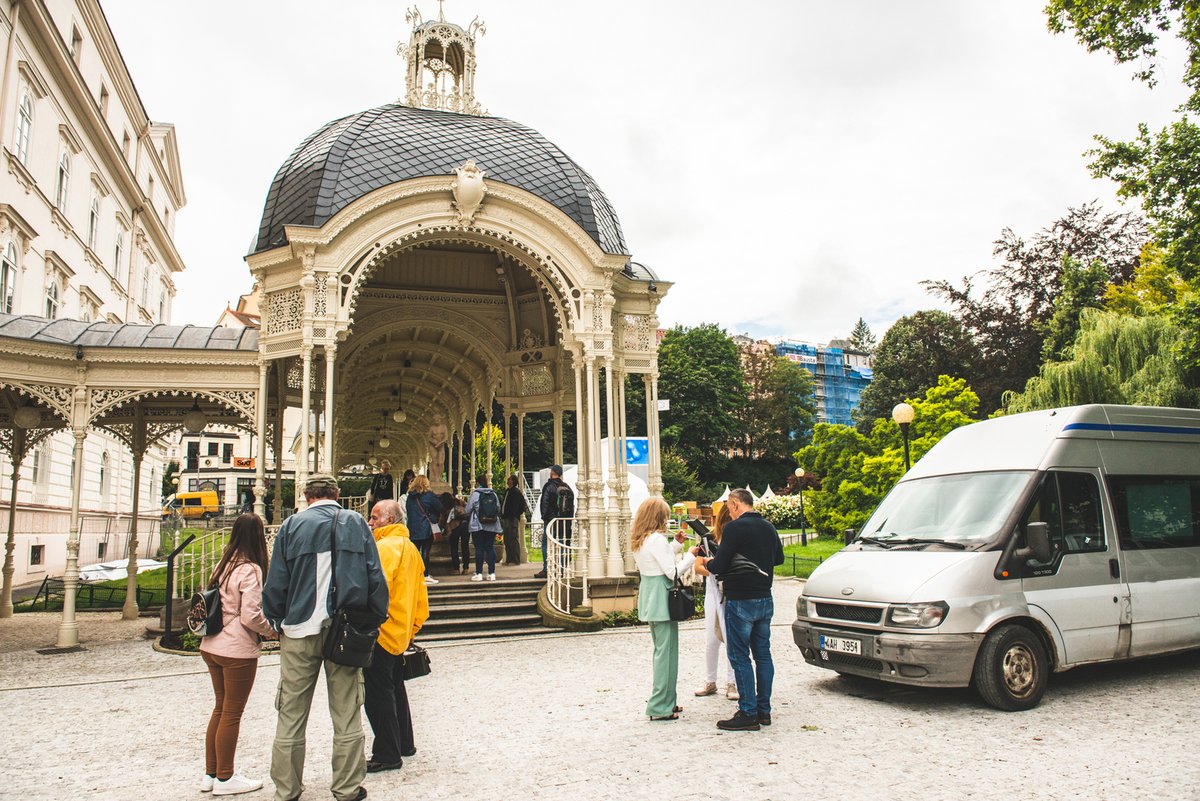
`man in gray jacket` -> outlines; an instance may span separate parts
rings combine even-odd
[[[291,801],[302,794],[307,723],[312,697],[323,664],[326,675],[329,711],[334,729],[331,790],[336,801],[356,801],[368,795],[360,783],[365,777],[364,736],[361,724],[361,670],[323,660],[324,643],[333,612],[340,606],[368,607],[383,621],[388,615],[389,595],[374,539],[364,519],[356,512],[343,510],[338,502],[339,490],[335,476],[319,474],[310,476],[303,491],[309,508],[287,519],[278,531],[263,593],[263,612],[280,635],[280,675],[277,699],[278,719],[272,754],[271,777],[276,787],[276,801]],[[331,597],[332,560],[330,556],[336,522],[337,600]]]

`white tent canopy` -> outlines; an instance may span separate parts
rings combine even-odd
[[[768,484],[763,494],[759,496],[759,500],[769,500],[777,497],[769,485]]]

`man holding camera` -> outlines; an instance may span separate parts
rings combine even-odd
[[[730,493],[727,503],[732,521],[723,528],[721,542],[714,557],[696,559],[697,573],[716,575],[722,580],[726,602],[725,613],[728,656],[733,668],[739,696],[739,710],[729,719],[718,721],[718,728],[731,731],[756,731],[772,722],[770,702],[774,671],[770,648],[770,625],[774,610],[772,594],[773,567],[784,562],[783,547],[776,528],[753,509],[753,498],[747,490],[739,489]],[[698,554],[699,545],[692,552]]]

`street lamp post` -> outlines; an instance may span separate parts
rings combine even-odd
[[[905,472],[908,472],[911,466],[910,462],[909,439],[909,427],[915,417],[915,410],[910,404],[902,402],[893,407],[892,413],[892,418],[898,425],[901,431],[902,435],[904,450]]]
[[[805,475],[805,471],[802,467],[798,467],[795,471],[795,475],[798,480],[798,493],[800,501],[800,514],[801,536],[802,546],[807,546],[806,522],[806,518],[803,501],[803,478]]]

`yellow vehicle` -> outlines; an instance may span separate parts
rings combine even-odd
[[[220,502],[216,491],[199,491],[195,492],[184,492],[169,496],[161,511],[164,518],[177,514],[184,518],[201,518],[208,519],[217,515],[220,511]]]

